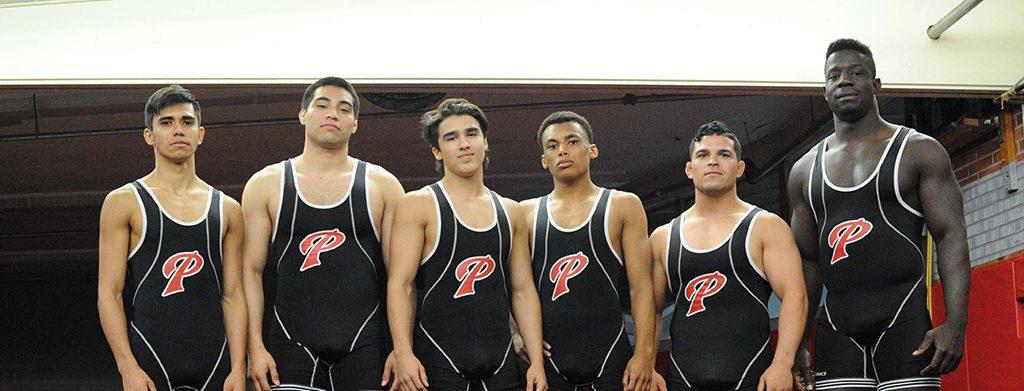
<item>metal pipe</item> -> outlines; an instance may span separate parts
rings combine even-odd
[[[939,38],[941,34],[965,15],[983,1],[981,0],[964,0],[936,23],[928,27],[927,32],[928,37],[934,40]]]

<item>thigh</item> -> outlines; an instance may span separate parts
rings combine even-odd
[[[328,378],[333,390],[379,390],[385,362],[391,346],[385,341],[369,341],[342,357],[328,367]]]
[[[922,376],[920,373],[932,360],[935,350],[933,346],[919,356],[915,356],[911,353],[918,347],[931,325],[927,312],[914,310],[901,314],[900,318],[879,337],[873,352],[872,357],[879,381],[879,390],[883,391],[897,389],[901,390],[913,388],[928,389],[937,389],[941,384],[939,378]]]
[[[328,375],[328,368],[311,349],[289,339],[282,335],[272,332],[265,340],[266,347],[275,362],[280,381],[280,386],[293,386],[309,388],[325,388]]]
[[[815,388],[819,390],[830,390],[850,388],[874,388],[877,384],[870,358],[870,353],[867,348],[861,345],[848,335],[836,330],[826,321],[820,321],[815,340],[813,365],[815,373]]]

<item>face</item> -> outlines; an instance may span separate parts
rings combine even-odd
[[[855,122],[865,116],[876,106],[875,93],[880,89],[881,83],[880,79],[875,78],[868,67],[869,59],[862,54],[853,50],[842,50],[833,53],[828,57],[825,66],[826,83],[825,88],[825,97],[833,113],[843,122]]]
[[[743,175],[745,168],[745,163],[738,160],[734,150],[733,141],[725,136],[709,135],[704,137],[694,145],[694,151],[691,155],[690,161],[686,163],[685,173],[694,183],[697,190],[705,194],[714,195],[725,193],[731,190],[735,187],[737,179]]]
[[[476,119],[468,115],[453,115],[442,120],[438,127],[438,147],[432,149],[435,159],[443,161],[446,173],[451,172],[462,175],[471,175],[482,169],[484,160],[488,147],[479,123]]]
[[[198,146],[202,141],[205,135],[205,129],[199,126],[198,118],[191,103],[180,103],[165,107],[154,117],[150,127],[144,130],[144,137],[147,144],[153,146],[156,153],[174,162],[184,162],[193,156]]]
[[[351,136],[357,129],[357,121],[355,115],[352,95],[344,88],[333,86],[322,86],[314,91],[313,98],[307,107],[301,110],[298,115],[300,123],[304,124],[306,137],[319,146],[331,149],[338,148],[347,144]]]
[[[564,180],[571,180],[589,172],[589,166],[590,160],[598,156],[598,149],[595,144],[591,144],[582,126],[573,120],[548,126],[542,134],[542,142],[543,152],[541,156],[541,165],[550,172],[555,179]]]

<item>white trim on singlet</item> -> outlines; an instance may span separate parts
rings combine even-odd
[[[489,193],[492,197],[492,203],[497,203],[495,210],[495,224],[497,225],[498,216],[497,212],[497,208],[501,207],[501,211],[506,217],[507,224],[509,228],[508,237],[510,244],[507,251],[504,251],[504,259],[509,259],[513,241],[512,224],[509,220],[509,215],[498,194],[492,191],[488,190]],[[504,246],[504,236],[501,232],[501,227],[498,227],[497,231],[499,236],[499,243],[498,250],[499,258],[496,262],[497,268],[501,274],[503,281],[508,282],[504,269],[505,264],[502,260],[501,254],[502,254]],[[507,295],[511,292],[506,291]],[[510,308],[510,316],[512,316]],[[452,208],[454,212],[454,206]]]
[[[898,390],[902,389],[922,387],[941,387],[941,381],[939,377],[911,377],[909,378],[904,378],[889,380],[884,382],[878,383],[878,391]]]
[[[674,305],[679,302],[680,298],[682,294],[685,289],[685,285],[682,276],[682,260],[683,256],[682,251],[685,247],[681,239],[678,247],[677,266],[677,276],[679,284],[678,286],[678,290],[674,299],[673,304]],[[682,236],[683,224],[683,220],[681,215],[680,218],[680,231],[679,235]]]
[[[909,299],[922,281],[924,277],[923,273],[911,288],[901,303],[901,304],[889,325],[881,332],[872,350],[871,357],[872,365],[875,366],[875,361],[874,357],[880,344],[882,339],[887,331],[894,325],[902,311],[902,310]],[[876,375],[877,378],[877,372]]]
[[[807,184],[807,201],[808,205],[812,211],[812,214],[816,225],[819,221],[817,215],[816,208],[814,207],[812,190],[813,186],[813,175],[815,171],[815,167],[817,164],[817,149],[816,152],[815,158],[811,164],[812,166],[809,171],[808,175]]]
[[[733,253],[732,238],[728,242],[728,247],[727,251],[731,268],[735,278],[741,285],[757,302],[763,306],[767,313],[769,313],[768,307],[766,302],[762,302],[749,288],[744,282],[742,278],[738,274],[735,264]]]
[[[140,337],[153,355],[166,379],[169,389],[173,390],[174,388],[170,381],[169,376],[163,364],[155,350],[143,334],[137,327],[133,322],[129,322],[130,325]]]
[[[587,225],[587,236],[591,249],[593,255],[598,264],[605,275],[617,297],[619,297],[619,293],[617,289],[616,284],[607,271],[603,264],[600,260],[599,255],[594,245],[592,237],[592,229],[593,225]]]
[[[761,348],[748,364],[743,372],[739,381],[734,389],[735,390],[739,390],[742,384],[752,365],[757,359],[764,351],[770,342],[770,336],[761,347]]]
[[[275,385],[271,384],[270,389],[274,391],[326,391],[321,388],[311,387],[295,384],[283,384]]]
[[[537,283],[536,287],[538,291],[538,294],[541,288],[544,275],[546,270],[546,266],[549,254],[549,239],[550,229],[546,227],[544,238],[544,252],[542,260],[541,272],[538,275]],[[545,201],[544,206],[548,214],[550,214],[550,210],[547,206],[547,204]],[[540,207],[538,207],[539,212]]]
[[[349,354],[354,350],[355,343],[356,344],[361,333],[370,320],[379,308],[380,303],[378,302],[374,308],[358,330],[356,334],[350,347]]]
[[[455,217],[457,224],[462,226],[471,231],[480,232],[486,232],[496,226],[498,218],[497,211],[497,205],[494,205],[494,201],[491,197],[491,191],[485,188],[485,194],[487,194],[487,198],[491,205],[493,216],[492,222],[485,227],[479,228],[472,227],[465,223],[464,223],[456,209],[456,206],[447,192],[442,182],[438,181],[437,184],[449,205]]]
[[[496,375],[502,369],[506,362],[514,340],[512,336],[510,336],[510,340],[503,357],[503,359],[499,366],[494,372],[492,376]]]
[[[832,320],[830,314],[827,304],[828,298],[826,294],[823,304],[827,321],[833,330],[847,337],[847,338],[856,348],[862,352],[862,372],[864,377],[867,378],[867,353],[864,347],[863,347],[853,339],[849,336],[844,333],[840,332],[835,326],[835,324]]]
[[[748,261],[753,270],[759,275],[767,282],[767,279],[764,271],[757,267],[755,261],[753,257],[750,249],[750,245],[751,237],[753,236],[754,226],[757,221],[759,215],[760,215],[766,211],[762,210],[754,214],[748,227],[748,230],[746,234],[744,246]],[[762,259],[763,257],[763,250],[762,252]]]
[[[902,197],[899,184],[899,171],[903,153],[910,138],[916,131],[908,128],[908,131],[898,150],[896,157],[893,173],[894,191],[897,200],[900,205],[909,212],[919,217],[923,217],[923,213],[911,207]]]
[[[563,377],[564,378],[561,373],[560,370],[555,363],[552,357],[547,357],[547,358],[550,363],[555,371],[558,375]]]
[[[703,254],[712,252],[717,250],[731,241],[736,231],[744,219],[755,206],[752,205],[744,211],[742,216],[737,220],[733,227],[729,230],[727,235],[723,239],[721,243],[713,247],[704,249],[699,249],[691,247],[686,243],[685,236],[685,211],[681,216],[679,237],[683,247],[690,252],[698,254]]]
[[[872,174],[860,183],[850,187],[844,187],[833,184],[829,179],[825,167],[825,153],[828,149],[828,144],[827,140],[832,138],[834,134],[826,139],[824,147],[822,150],[821,170],[824,183],[835,191],[844,192],[852,192],[858,190],[866,185],[874,179],[878,174],[888,154],[892,144],[895,140],[899,132],[899,128],[889,138],[881,156]]]
[[[299,343],[292,340],[289,333],[283,323],[279,316],[276,305],[273,305],[274,314],[275,318],[282,329],[284,333],[286,338],[291,342],[302,348],[307,354],[313,362],[313,375],[311,378],[310,387],[314,386],[313,385],[313,377],[315,377],[316,367],[318,362],[318,358],[305,346]]]
[[[599,378],[601,377],[612,352],[620,340],[625,331],[624,322],[620,329],[620,331],[617,337],[613,342],[608,351],[603,361],[599,371],[595,378]]]
[[[460,370],[456,366],[449,356],[447,354],[433,338],[426,330],[421,321],[418,325],[420,328],[435,347],[436,347],[449,363],[457,374],[462,374]]]
[[[285,246],[282,251],[276,264],[276,268],[280,269],[280,264],[287,252],[294,238],[294,230],[297,213],[297,205],[299,201],[297,194],[293,199],[293,208],[292,212],[291,225],[288,231],[289,235]],[[283,207],[283,201],[282,204]]]
[[[271,243],[275,243],[277,231],[284,203],[285,186],[286,178],[286,174],[285,172],[286,166],[285,162],[280,162],[282,167],[280,177],[280,184],[278,206],[276,216],[272,222],[272,232]]]
[[[138,241],[130,252],[127,259],[130,260],[141,247],[145,239],[146,234],[147,230],[147,222],[146,209],[137,189],[134,185],[129,185],[129,189],[130,188],[140,208],[142,217],[142,227],[141,234]]]
[[[210,234],[209,219],[206,219],[203,224],[204,228],[204,232],[206,236],[206,250],[207,258],[212,264],[212,252],[210,249]],[[222,293],[222,287],[221,287],[219,275],[216,270],[217,268],[213,265],[211,265],[211,269],[213,272],[215,277],[215,281],[218,287],[218,291]],[[223,216],[221,216],[220,223],[222,226],[223,222]],[[222,204],[219,211],[222,214],[223,209]],[[223,259],[221,256],[221,262],[223,266]],[[224,198],[221,197],[221,204]],[[223,245],[221,241],[221,250]],[[221,234],[221,239],[223,236]]]
[[[440,281],[446,274],[452,263],[457,248],[458,234],[457,225],[453,230],[453,240],[452,247],[448,262],[442,272],[424,295],[422,301],[425,304],[427,298]],[[436,229],[438,233],[438,239],[439,239],[442,226],[442,222],[438,216],[437,226]],[[437,246],[440,243],[435,243],[435,251]],[[433,255],[433,250],[430,254]]]
[[[359,160],[355,158],[351,158],[353,161],[353,166],[350,173],[350,178],[345,195],[338,201],[327,205],[316,204],[309,201],[303,195],[300,187],[294,158],[291,159],[291,168],[293,180],[293,185],[300,200],[308,206],[315,209],[330,209],[340,205],[350,198],[353,187],[356,180],[356,176]]]
[[[219,240],[219,251],[222,264],[223,264],[223,258],[224,238],[226,234],[227,230],[227,222],[225,218],[225,194],[221,193],[220,201],[219,218],[220,223],[219,232],[220,233]]]
[[[670,351],[670,360],[673,365],[682,378],[687,387],[692,387],[681,370],[674,357]]]
[[[355,218],[354,206],[354,202],[348,203],[350,211],[350,219],[352,226],[353,238],[358,248],[359,248],[366,258],[374,272],[375,276],[378,275],[379,272],[373,259],[368,253],[362,245],[359,239],[358,228]],[[369,217],[372,223],[373,218],[371,214]],[[367,204],[369,204],[369,200],[367,200]]]
[[[196,220],[189,222],[182,221],[176,218],[166,210],[150,187],[141,179],[138,181],[142,186],[150,195],[158,207],[159,211],[170,220],[182,226],[194,226],[202,222],[206,219],[210,209],[214,190],[213,187],[209,187],[208,192],[205,209],[202,215]]]
[[[608,199],[605,211],[604,220],[604,234],[608,247],[611,252],[616,258],[620,264],[620,265],[624,266],[623,256],[618,253],[613,245],[610,237],[609,224],[609,219],[610,219],[612,203],[615,190],[608,189],[609,194]]]
[[[205,390],[209,383],[212,378],[216,372],[216,370],[220,363],[223,358],[226,346],[227,340],[225,335],[225,340],[222,345],[222,349],[221,350],[217,360],[210,374],[207,379],[199,390],[200,391]]]
[[[548,209],[548,223],[556,229],[565,233],[573,233],[583,228],[586,224],[590,223],[596,211],[602,197],[604,190],[599,188],[598,194],[585,219],[579,224],[571,228],[564,228],[556,222],[550,207]],[[550,196],[548,202],[550,205]]]
[[[138,283],[132,297],[132,305],[134,305],[137,295],[143,284],[150,274],[159,259],[162,247],[163,235],[163,219],[161,216],[160,221],[158,235],[158,242],[154,257],[149,268],[142,278]],[[140,243],[142,240],[140,238]]]
[[[433,247],[427,255],[421,259],[419,264],[422,265],[426,263],[434,254],[437,250],[439,244],[441,233],[442,222],[440,214],[440,210],[439,201],[434,191],[427,187],[427,191],[431,196],[434,203],[435,221],[435,231]]]
[[[877,206],[880,213],[883,219],[888,226],[900,236],[908,242],[918,253],[922,262],[924,262],[924,257],[923,253],[917,243],[916,243],[910,239],[896,228],[888,219],[883,207],[882,208],[880,192],[878,183],[876,183],[875,189]]]
[[[374,234],[377,240],[380,241],[381,237],[375,220],[371,205],[372,201],[370,189],[370,170],[380,167],[369,163],[365,163],[364,178],[364,187],[367,211],[371,226]]]
[[[666,242],[665,247],[664,264],[666,280],[670,292],[672,289],[671,278],[668,263],[669,265],[669,260],[671,244],[671,238],[673,235],[672,229],[673,221],[670,221],[667,227]]]
[[[876,380],[869,378],[836,378],[838,379],[820,380],[815,380],[815,388],[819,390],[828,390],[842,388],[863,388],[876,389],[878,384]]]

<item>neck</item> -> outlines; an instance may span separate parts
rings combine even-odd
[[[307,138],[302,153],[297,159],[304,167],[313,171],[323,172],[330,171],[346,171],[350,169],[351,162],[348,152],[348,142],[336,149],[328,149],[317,145]]]
[[[837,140],[844,142],[855,140],[873,140],[885,138],[889,136],[889,124],[885,121],[881,117],[876,106],[860,119],[853,122],[843,122],[834,114],[833,116],[836,136]]]
[[[195,161],[193,156],[182,162],[175,162],[165,159],[158,155],[155,160],[156,161],[154,170],[146,177],[147,181],[158,183],[162,186],[166,187],[179,194],[187,190],[198,182],[195,167]]]
[[[470,197],[474,196],[478,196],[486,193],[486,188],[484,185],[482,168],[473,174],[468,176],[460,175],[446,171],[441,181],[447,192],[452,193],[456,193]]]
[[[599,191],[597,186],[592,181],[588,172],[587,173],[569,181],[554,180],[554,188],[552,192],[552,198],[562,199],[579,200],[585,199]]]
[[[732,189],[724,193],[715,195],[707,194],[700,191],[695,191],[695,201],[693,209],[693,214],[705,217],[716,217],[730,214],[743,207],[743,202],[738,198],[735,186]]]

